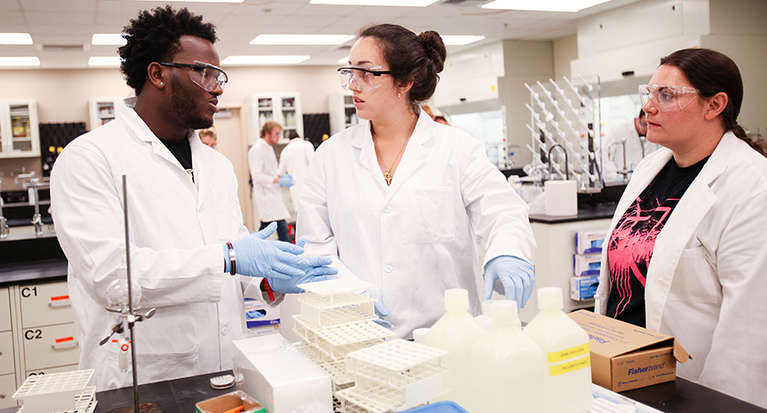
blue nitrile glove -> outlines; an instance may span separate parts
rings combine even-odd
[[[277,224],[273,222],[262,230],[232,243],[236,258],[236,273],[244,275],[266,277],[270,282],[274,279],[287,279],[306,275],[306,263],[298,256],[303,253],[303,246],[280,241],[272,241],[266,239],[276,230]],[[231,264],[227,248],[224,245],[224,255],[226,266],[226,272],[230,272]],[[329,258],[326,264],[330,263]]]
[[[390,314],[386,308],[383,304],[380,298],[375,292],[370,292],[370,297],[375,299],[374,306],[375,313],[378,318],[372,321],[378,324],[385,328],[391,328],[391,324],[386,318]]]
[[[484,293],[483,300],[489,300],[497,280],[503,287],[505,297],[516,301],[520,309],[524,307],[529,298],[532,293],[534,284],[534,271],[533,267],[530,263],[523,259],[513,256],[503,255],[494,258],[486,264],[483,276],[484,278]]]
[[[283,174],[279,179],[279,185],[282,187],[290,187],[294,185],[294,181],[292,176],[289,174]]]
[[[276,292],[283,293],[301,293],[305,291],[297,286],[306,283],[321,281],[333,278],[332,276],[338,273],[337,269],[330,266],[332,260],[327,257],[318,257],[300,256],[300,262],[306,274],[300,277],[294,277],[289,280],[280,279],[268,280],[271,289]],[[295,245],[303,249],[306,242],[302,237]]]

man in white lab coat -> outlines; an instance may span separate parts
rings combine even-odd
[[[295,131],[290,135],[290,140],[286,147],[281,152],[279,164],[279,172],[281,176],[287,174],[291,176],[294,185],[290,187],[290,191],[294,212],[298,210],[298,203],[300,191],[304,185],[309,164],[314,154],[314,147],[312,143],[303,139]]]
[[[68,287],[77,323],[81,352],[80,367],[95,369],[94,381],[99,391],[131,384],[131,370],[121,371],[118,361],[121,346],[118,340],[98,345],[118,319],[103,308],[115,297],[109,293],[125,265],[122,175],[127,176],[127,198],[131,248],[130,263],[140,309],[158,308],[154,316],[136,325],[135,346],[139,383],[144,383],[231,369],[231,341],[243,335],[243,301],[239,274],[265,278],[247,278],[266,290],[287,291],[323,271],[322,260],[296,256],[302,252],[302,247],[266,240],[273,229],[249,236],[242,221],[233,166],[223,155],[203,144],[194,130],[210,127],[227,75],[217,67],[220,60],[212,45],[216,38],[214,27],[184,9],[176,11],[168,6],[142,12],[124,29],[128,43],[120,49],[123,74],[137,96],[127,106],[117,105],[117,119],[72,141],[59,156],[51,175],[52,212],[59,241],[68,260]]]
[[[287,175],[283,176],[279,174],[277,159],[273,147],[279,140],[282,134],[282,128],[277,122],[267,121],[262,126],[260,132],[261,137],[251,148],[248,153],[248,162],[253,188],[252,194],[256,215],[260,221],[260,230],[274,222],[277,226],[277,232],[279,240],[287,242],[291,241],[288,230],[287,221],[290,215],[283,201],[282,187],[291,187],[293,183],[292,177]]]

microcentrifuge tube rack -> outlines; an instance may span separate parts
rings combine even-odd
[[[88,386],[90,380],[94,373],[94,369],[86,369],[51,374],[30,376],[14,394],[13,399],[22,403],[19,412],[30,413],[51,413],[55,412],[92,413],[97,403],[95,399],[95,387]]]
[[[297,348],[331,376],[334,391],[350,387],[355,382],[345,369],[344,359],[348,353],[380,343],[393,336],[393,332],[375,323],[374,299],[359,293],[373,287],[374,284],[352,278],[339,278],[335,279],[299,285],[306,291],[298,299],[301,309],[300,314],[294,315],[295,323],[294,331],[302,339]]]
[[[439,398],[444,392],[444,376],[447,370],[443,363],[446,351],[421,344],[400,339],[396,339],[348,354],[346,361],[347,370],[354,378],[355,386],[337,392],[337,396],[344,402],[343,406],[347,412],[360,408],[370,412],[378,412],[397,411],[414,407]]]

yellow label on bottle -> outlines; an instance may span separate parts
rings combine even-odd
[[[557,376],[591,366],[590,365],[590,357],[588,354],[587,356],[571,361],[560,364],[554,365],[549,365],[549,372],[550,376]]]
[[[555,352],[548,352],[548,362],[553,363],[559,362],[567,360],[584,355],[589,353],[589,345],[590,344],[586,343],[581,345]]]

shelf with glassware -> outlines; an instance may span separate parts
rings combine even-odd
[[[89,99],[89,114],[90,122],[88,126],[92,130],[116,118],[116,106],[123,103],[124,97],[94,97]]]
[[[338,133],[349,127],[354,125],[359,122],[353,100],[352,94],[348,92],[338,92],[328,96],[328,101],[331,135]]]
[[[10,158],[35,157],[40,155],[40,145],[38,125],[38,119],[36,101],[27,99],[13,99],[11,100],[0,100],[0,158]]]
[[[283,135],[278,143],[285,144],[289,141],[289,137],[292,132],[296,132],[303,137],[303,116],[301,108],[300,93],[285,92],[287,93],[278,93],[258,94],[250,95],[246,100],[248,132],[249,144],[253,144],[260,136],[260,130],[264,123],[268,121],[274,121],[280,124],[283,129]]]

